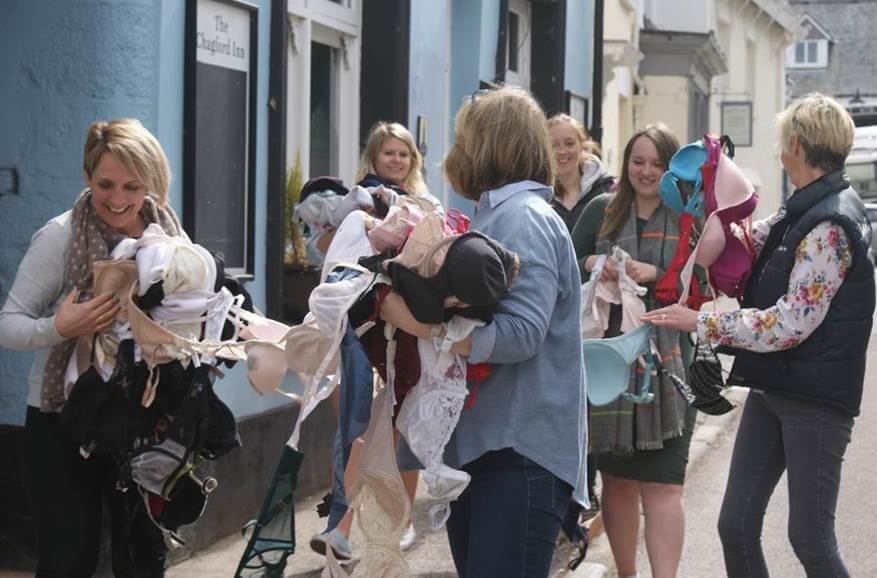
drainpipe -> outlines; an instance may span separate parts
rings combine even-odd
[[[594,44],[592,70],[593,68],[592,89],[592,121],[590,129],[591,138],[602,145],[602,110],[603,88],[603,47],[604,25],[604,0],[594,0]]]

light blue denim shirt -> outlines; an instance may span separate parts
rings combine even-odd
[[[470,363],[489,362],[492,367],[490,375],[480,384],[474,406],[464,411],[444,456],[450,465],[458,467],[474,460],[489,451],[510,448],[540,465],[575,488],[577,498],[583,500],[587,441],[586,388],[580,338],[580,276],[572,244],[565,225],[548,202],[553,195],[552,188],[532,181],[521,181],[482,193],[472,228],[496,240],[520,257],[520,272],[510,292],[500,300],[494,322],[473,331]]]

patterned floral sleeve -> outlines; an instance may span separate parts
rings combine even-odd
[[[839,288],[851,264],[852,257],[847,235],[840,226],[827,222],[818,225],[801,241],[796,251],[795,262],[790,275],[788,292],[780,298],[774,306],[763,310],[751,308],[724,312],[703,311],[698,317],[698,337],[713,343],[758,352],[778,351],[794,347],[806,339],[820,324],[826,316],[831,300]]]

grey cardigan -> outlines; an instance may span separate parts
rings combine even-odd
[[[49,221],[33,235],[31,242],[18,270],[13,284],[0,313],[0,346],[8,349],[35,352],[29,378],[28,405],[39,408],[44,369],[52,347],[65,341],[55,328],[55,312],[64,297],[63,292],[67,255],[72,235],[71,220],[72,211],[67,211]]]

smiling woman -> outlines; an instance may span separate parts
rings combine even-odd
[[[613,178],[607,174],[599,157],[587,151],[590,141],[584,126],[577,120],[566,114],[558,114],[549,119],[548,123],[554,156],[556,172],[554,184],[555,195],[552,199],[551,204],[564,221],[568,229],[572,229],[585,206],[596,196],[609,191],[613,183]]]
[[[153,525],[136,501],[135,491],[124,494],[115,488],[116,468],[108,454],[83,459],[71,434],[62,428],[59,413],[66,403],[62,379],[77,339],[109,329],[120,310],[119,298],[110,293],[93,295],[93,264],[106,258],[123,237],[139,237],[149,223],[158,223],[168,235],[183,235],[177,217],[166,203],[170,172],[167,160],[156,138],[136,119],[124,119],[94,123],[89,127],[84,148],[83,175],[88,187],[80,193],[72,209],[54,218],[34,234],[0,315],[0,347],[35,352],[30,378],[25,430],[28,486],[38,542],[38,575],[92,576],[98,561],[103,500],[107,500],[113,523],[113,574],[133,576],[135,567],[145,575],[162,576],[166,551],[161,532]]]
[[[652,574],[663,576],[675,575],[682,552],[684,529],[682,494],[694,415],[666,375],[653,382],[655,402],[633,406],[628,400],[618,400],[593,413],[590,425],[591,443],[603,481],[602,506],[605,527],[620,576],[636,575],[636,539],[639,523],[641,501],[647,528],[662,527],[661,536],[647,530],[646,540]],[[678,146],[677,140],[663,124],[650,125],[633,135],[625,148],[618,193],[598,196],[585,208],[572,234],[577,256],[587,272],[593,268],[599,254],[608,254],[616,245],[632,257],[627,262],[626,273],[635,281],[649,290],[644,299],[647,310],[656,309],[654,286],[672,260],[679,241],[678,219],[662,202],[659,192],[659,182]],[[658,327],[655,342],[669,374],[683,375],[685,370],[681,352],[684,346],[679,331]],[[612,310],[606,337],[619,335],[621,322],[621,311]],[[602,271],[606,279],[614,281],[618,272],[606,266]]]

